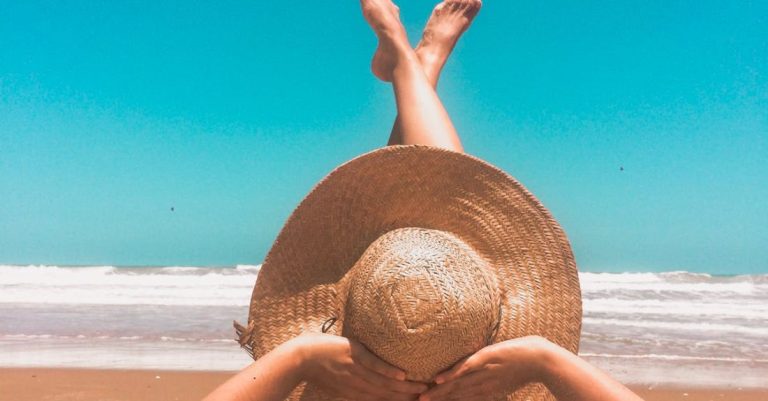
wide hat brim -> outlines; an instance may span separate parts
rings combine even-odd
[[[371,243],[385,233],[398,228],[417,227],[451,232],[472,247],[495,271],[503,295],[501,317],[495,342],[534,334],[542,336],[572,352],[577,353],[581,327],[581,296],[576,266],[569,243],[562,229],[541,203],[516,180],[501,170],[473,156],[424,145],[387,146],[360,156],[338,167],[316,185],[289,217],[264,261],[253,292],[247,326],[236,325],[240,343],[256,359],[288,340],[304,332],[320,332],[329,319],[340,319],[346,298],[342,283],[349,271]],[[506,396],[510,400],[554,400],[542,385],[529,385]],[[302,386],[291,394],[291,399],[329,399],[320,392],[308,390]],[[341,334],[344,321],[337,321],[330,329],[331,333]]]

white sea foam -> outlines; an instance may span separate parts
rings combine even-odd
[[[262,265],[240,265],[228,268],[179,266],[165,267],[127,267],[0,266],[0,358],[0,365],[29,366],[99,366],[105,360],[123,367],[200,368],[200,358],[220,359],[244,354],[233,340],[232,320],[246,319],[252,290]],[[580,273],[584,314],[584,331],[581,346],[584,355],[620,377],[623,372],[633,372],[624,378],[632,382],[651,380],[667,383],[670,379],[656,372],[655,365],[684,366],[689,369],[716,364],[721,368],[700,372],[703,378],[724,377],[737,368],[746,383],[753,383],[768,367],[768,275],[719,276],[684,272],[658,273],[588,273]],[[47,349],[30,360],[23,355],[30,347]],[[162,359],[145,357],[134,350],[144,350],[147,355],[165,355]],[[91,352],[95,352],[92,360],[82,362]],[[743,371],[759,366],[760,372]]]
[[[106,305],[246,305],[261,265],[239,265],[234,268],[204,268],[183,266],[136,268],[119,268],[111,266],[79,267],[37,266],[0,266],[0,303],[40,303]],[[581,273],[580,277],[585,303],[585,310],[599,312],[670,313],[691,314],[722,314],[732,316],[765,318],[766,306],[758,304],[768,295],[768,279],[764,276],[715,277],[705,274],[676,272],[672,273]],[[743,297],[734,303],[735,297]]]
[[[165,267],[161,268],[118,268],[110,266],[87,267],[27,266],[0,266],[0,303],[52,304],[117,305],[247,305],[260,266],[250,266],[238,269],[226,268]]]
[[[758,363],[768,363],[768,359],[733,358],[732,357],[700,356],[673,355],[651,354],[607,354],[585,353],[579,353],[579,356],[590,358],[632,359],[652,359],[670,361],[701,361],[706,362],[710,361],[725,362]]]
[[[154,341],[171,342],[220,343],[235,343],[234,338],[214,338],[210,339],[193,337],[153,336],[147,336],[133,335],[129,336],[111,335],[104,335],[94,336],[87,334],[68,335],[50,334],[4,334],[0,336],[0,342],[7,341],[13,341],[20,342],[34,340],[49,340],[76,341],[80,340],[89,341],[97,340],[102,341],[137,341],[150,342]]]
[[[713,276],[706,273],[699,273],[683,271],[670,271],[666,272],[625,272],[619,273],[597,272],[579,272],[580,280],[594,281],[617,282],[656,282],[673,280],[694,281],[711,279]]]
[[[701,332],[706,332],[713,336],[721,335],[726,333],[743,334],[747,334],[757,336],[765,336],[768,340],[768,327],[751,327],[747,325],[726,324],[703,322],[688,322],[664,321],[611,319],[605,319],[584,317],[583,322],[586,325],[593,325],[602,327],[609,326],[618,326],[649,329],[660,329],[680,331]]]
[[[234,269],[241,271],[245,271],[254,273],[258,273],[260,270],[262,265],[260,264],[258,265],[237,265]]]
[[[758,300],[735,302],[731,300],[720,299],[715,302],[704,300],[666,299],[632,299],[598,298],[596,299],[587,299],[583,301],[585,315],[590,315],[599,313],[608,314],[631,314],[636,318],[640,315],[674,315],[680,317],[685,316],[706,318],[710,317],[723,317],[762,320],[768,321],[768,303]]]
[[[617,274],[605,273],[587,273],[580,273],[581,288],[585,296],[606,291],[632,291],[639,292],[644,291],[657,294],[668,293],[684,293],[709,296],[713,294],[730,296],[734,295],[761,295],[768,294],[768,275],[748,275],[724,277],[713,276],[705,274],[682,272],[660,273],[621,273]]]

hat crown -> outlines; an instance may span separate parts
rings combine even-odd
[[[384,360],[406,371],[410,380],[427,381],[465,356],[474,352],[489,343],[499,322],[501,293],[494,272],[474,250],[459,238],[448,232],[419,228],[400,228],[386,233],[371,244],[352,269],[344,320],[344,335],[358,340]]]

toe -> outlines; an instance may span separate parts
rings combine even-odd
[[[446,2],[442,2],[438,4],[437,4],[433,10],[433,14],[437,16],[441,15],[442,13],[446,7]]]
[[[468,14],[472,15],[473,16],[479,11],[482,5],[482,4],[481,0],[470,0],[469,3],[469,7],[467,10]]]

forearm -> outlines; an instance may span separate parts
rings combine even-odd
[[[259,359],[220,386],[205,398],[204,401],[283,401],[290,393],[302,380],[301,370],[302,360],[298,342],[290,341],[281,345]]]
[[[547,350],[545,360],[545,373],[543,382],[556,398],[561,401],[642,401],[642,399],[623,385],[606,374],[577,356],[559,347],[553,346]]]

